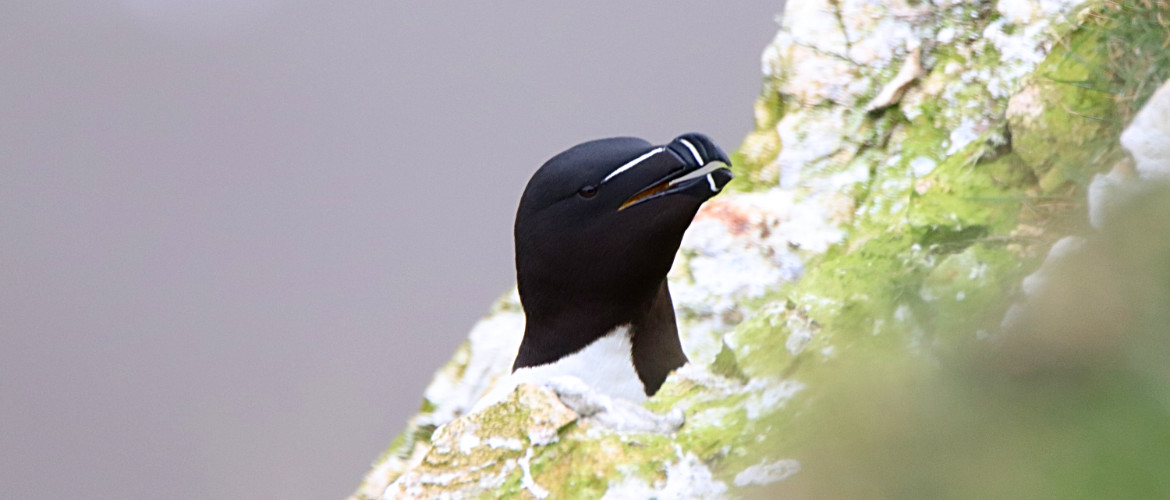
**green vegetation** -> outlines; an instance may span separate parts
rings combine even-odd
[[[734,154],[735,190],[761,192],[775,187],[780,175],[775,163],[783,148],[777,127],[786,118],[841,125],[839,149],[811,162],[803,177],[815,182],[842,172],[869,172],[864,180],[840,188],[852,204],[844,241],[805,263],[805,275],[742,305],[745,319],[729,333],[709,369],[715,381],[672,377],[647,406],[656,412],[685,407],[688,422],[676,436],[618,436],[576,422],[559,428],[557,441],[531,449],[531,476],[555,498],[598,498],[626,477],[660,485],[683,455],[697,457],[717,478],[730,486],[741,471],[768,460],[799,459],[802,472],[783,482],[743,489],[748,496],[817,498],[1170,498],[1170,362],[1170,236],[1170,192],[1151,189],[1119,210],[1116,223],[1098,231],[1086,227],[1086,189],[1093,175],[1114,168],[1124,157],[1116,138],[1135,112],[1170,74],[1170,0],[1094,1],[1051,30],[1058,36],[1046,58],[1015,88],[994,93],[985,82],[1004,64],[1004,56],[982,35],[999,20],[992,1],[971,2],[939,15],[936,30],[953,29],[956,42],[925,48],[923,74],[899,104],[874,113],[830,103],[803,109],[789,100],[779,76],[766,81],[755,111],[755,130]],[[521,471],[499,465],[526,452],[492,448],[463,457],[489,463],[471,474],[510,470],[493,497],[529,498]],[[529,417],[511,404],[483,416],[482,436],[507,436],[532,444],[518,432]],[[1078,253],[1045,264],[1043,278],[1031,278],[1036,293],[1026,295],[1021,282],[1040,267],[1053,244],[1068,235],[1084,235]],[[394,442],[400,457],[440,432],[428,426]],[[874,81],[855,100],[874,95],[899,66],[857,72]],[[809,335],[808,344],[787,342],[795,332]],[[425,464],[441,474],[443,463],[433,456]],[[456,362],[444,369],[457,376],[466,367]],[[959,128],[970,134],[953,146]],[[799,389],[781,395],[782,382]],[[466,345],[455,358],[466,364]],[[683,313],[682,323],[699,321]]]
[[[968,345],[939,357],[937,362],[915,357],[857,361],[836,368],[803,422],[809,435],[793,453],[804,460],[804,472],[767,493],[800,492],[810,498],[1165,498],[1170,496],[1170,478],[1163,469],[1170,461],[1170,372],[1164,356],[1170,351],[1170,307],[1170,190],[1154,190],[1130,202],[1116,225],[1090,237],[1079,252],[1053,267],[1045,294],[1033,298],[1017,321],[989,342]],[[992,320],[1003,317],[990,308]]]

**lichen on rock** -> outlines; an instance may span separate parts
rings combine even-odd
[[[457,492],[492,491],[501,489],[519,473],[521,481],[520,488],[537,497],[547,496],[547,491],[532,481],[530,465],[533,450],[557,442],[560,431],[577,420],[577,415],[563,405],[549,389],[523,384],[505,401],[468,417],[454,419],[440,426],[431,436],[429,449],[419,462],[400,475],[381,496],[388,499],[401,498],[437,498]]]
[[[732,156],[737,177],[732,190],[706,204],[690,227],[669,277],[684,347],[692,362],[672,375],[645,408],[662,415],[681,410],[686,422],[675,432],[618,431],[569,410],[546,388],[522,386],[504,402],[468,417],[469,408],[509,366],[524,327],[515,293],[502,298],[426,390],[423,408],[368,475],[354,498],[712,498],[763,495],[789,484],[832,497],[864,496],[865,487],[847,481],[827,488],[824,450],[840,450],[843,470],[869,470],[848,451],[891,445],[875,426],[898,428],[890,419],[917,421],[920,398],[929,396],[939,422],[949,423],[976,409],[939,406],[938,400],[986,402],[983,390],[920,382],[919,373],[942,378],[971,351],[1011,345],[1014,320],[1028,320],[1028,305],[1046,279],[1045,256],[1061,254],[1090,226],[1127,212],[1149,190],[1135,189],[1134,180],[1164,176],[1165,103],[1140,114],[1123,140],[1137,163],[1119,146],[1118,136],[1134,109],[1152,93],[1148,75],[1168,75],[1164,57],[1150,55],[1162,40],[1136,29],[1170,14],[1164,1],[1082,3],[1064,0],[934,1],[814,0],[788,3],[778,36],[763,52],[764,86],[754,110],[756,128]],[[919,395],[894,394],[906,407],[880,408],[867,422],[845,417],[881,391],[863,382],[874,366],[895,382],[931,388]],[[873,396],[843,404],[835,395],[859,383]],[[839,417],[858,428],[827,438],[824,426]],[[896,497],[898,479],[858,475]],[[1137,44],[1124,52],[1104,52],[1118,39]],[[832,443],[843,435],[859,441],[842,447]],[[906,466],[906,485],[922,479]],[[1151,103],[1165,102],[1165,89]]]

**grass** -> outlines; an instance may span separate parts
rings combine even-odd
[[[1158,87],[1170,77],[1170,0],[1105,0],[1097,2],[1087,12],[1088,18],[1086,24],[1092,29],[1102,30],[1105,36],[1103,49],[1108,57],[1102,76],[1105,80],[1104,85],[1108,92],[1114,95],[1117,102],[1121,126],[1127,124]]]

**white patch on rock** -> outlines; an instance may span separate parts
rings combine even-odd
[[[765,52],[764,71],[768,76],[781,77],[787,74],[798,75],[802,77],[793,79],[787,87],[799,103],[809,105],[850,95],[848,84],[854,80],[855,68],[847,60],[848,45],[845,36],[841,31],[836,16],[825,1],[801,1],[786,5],[781,29],[771,46],[775,48]],[[838,57],[826,57],[825,53]]]
[[[619,500],[648,499],[657,497],[657,490],[650,484],[634,475],[627,475],[617,482],[610,482],[605,493],[600,500]]]
[[[793,397],[805,388],[804,384],[795,380],[766,377],[754,378],[747,383],[713,374],[705,368],[691,363],[672,373],[667,383],[680,383],[684,381],[705,388],[701,395],[684,401],[675,409],[685,410],[692,406],[746,394],[741,404],[733,407],[732,411],[743,409],[748,419],[755,419],[781,408]],[[703,411],[692,416],[691,425],[718,425],[728,412],[712,409]]]
[[[753,379],[747,384],[746,391],[750,394],[742,405],[749,419],[755,419],[764,414],[780,408],[795,395],[805,388],[804,384],[794,380],[786,379]]]
[[[693,414],[688,418],[688,422],[692,425],[709,428],[722,425],[724,419],[732,413],[731,408],[721,407],[710,407]]]
[[[756,248],[747,247],[746,241],[739,241],[719,219],[702,218],[695,221],[684,236],[684,248],[695,251],[697,255],[689,261],[689,267],[696,289],[701,289],[705,294],[727,297],[759,297],[768,288],[782,281],[783,272]]]
[[[491,449],[496,449],[523,450],[525,445],[523,441],[513,438],[504,438],[496,436],[489,436],[485,442]],[[539,443],[533,442],[534,445],[542,446],[543,445],[550,444],[545,442]]]
[[[522,471],[521,486],[529,491],[535,498],[542,499],[549,497],[549,491],[538,485],[535,481],[531,473],[530,466],[530,462],[533,452],[533,448],[529,448],[521,459],[517,461]]]
[[[794,356],[799,355],[804,349],[807,344],[811,341],[815,334],[820,328],[816,322],[809,319],[807,315],[803,314],[786,314],[785,325],[789,333],[785,343],[785,348]]]
[[[1170,180],[1170,81],[1167,81],[1156,91],[1137,114],[1122,134],[1120,140],[1122,145],[1133,156],[1138,174],[1143,179],[1163,179]]]
[[[952,42],[955,38],[956,30],[952,27],[948,26],[940,29],[936,35],[936,41],[941,44],[948,44]]]
[[[692,453],[684,453],[676,444],[675,451],[678,460],[665,466],[666,480],[651,483],[637,476],[635,472],[627,472],[617,481],[610,482],[601,500],[618,500],[655,498],[659,500],[718,500],[726,498],[727,485],[715,478],[708,467]]]
[[[997,5],[997,9],[1002,15],[1006,22],[1017,24],[1023,24],[1031,22],[1034,18],[1035,4],[1032,0],[1000,0]]]
[[[666,466],[666,483],[659,491],[657,496],[661,500],[706,500],[722,498],[727,491],[727,485],[715,478],[708,467],[692,453],[688,452],[684,454],[676,444],[675,451],[680,460]]]
[[[893,318],[897,321],[903,323],[909,323],[912,319],[912,313],[908,306],[904,304],[900,304],[894,311]]]
[[[988,267],[986,263],[981,263],[978,265],[973,267],[968,275],[967,280],[980,280],[984,278],[988,270]]]
[[[583,418],[597,423],[605,428],[623,432],[643,432],[667,434],[677,431],[684,424],[684,415],[681,409],[677,408],[664,415],[654,413],[642,406],[625,399],[611,397],[582,382],[579,378],[572,376],[562,376],[550,380],[545,384],[553,390],[564,404]]]
[[[473,432],[465,432],[459,437],[458,444],[460,451],[464,454],[470,454],[472,450],[480,445],[481,441],[478,435]]]
[[[930,157],[920,156],[911,160],[909,166],[916,177],[922,177],[931,173],[937,165],[936,161]]]
[[[978,138],[979,133],[976,129],[979,125],[969,120],[963,120],[960,124],[960,126],[951,132],[949,138],[950,146],[947,151],[946,155],[952,155],[956,153]]]
[[[1007,97],[1014,93],[1023,77],[1031,73],[1038,64],[1043,61],[1051,46],[1053,25],[1062,22],[1061,15],[1070,13],[1072,9],[1083,2],[1079,0],[1001,0],[996,4],[1001,17],[990,24],[983,32],[983,38],[993,45],[1000,55],[1000,62],[995,71],[985,78],[988,90],[996,97]],[[1009,24],[1013,29],[1005,29]]]
[[[903,0],[894,0],[882,2],[870,0],[844,0],[838,2],[841,16],[841,22],[851,43],[849,53],[850,59],[860,65],[871,68],[886,68],[900,54],[912,51],[920,46],[921,28],[925,19],[929,17],[929,10],[913,6]]]
[[[680,257],[669,275],[672,297],[680,319],[680,339],[692,363],[703,364],[711,362],[722,347],[720,337],[741,321],[743,299],[759,297],[782,283],[798,279],[803,274],[805,258],[823,252],[844,236],[839,224],[850,217],[853,202],[836,188],[815,196],[801,196],[794,190],[777,188],[765,192],[728,195],[708,202],[700,211],[682,241]],[[842,183],[855,182],[851,172],[841,172]]]
[[[799,186],[802,179],[801,171],[805,166],[818,160],[827,157],[840,150],[845,142],[841,132],[845,129],[844,108],[836,108],[830,112],[814,113],[788,113],[777,123],[777,132],[784,146],[775,160],[780,170],[780,187],[793,188]]]
[[[786,349],[794,356],[800,354],[808,343],[812,338],[812,333],[810,329],[797,329],[790,332],[785,344]]]
[[[775,461],[766,461],[748,467],[735,476],[734,483],[737,487],[743,487],[751,485],[765,485],[784,480],[796,474],[801,470],[801,463],[794,459],[783,459]]]
[[[781,32],[791,38],[791,42],[798,45],[811,47],[819,51],[844,56],[848,47],[848,42],[839,28],[839,22],[834,12],[825,1],[803,1],[786,5],[784,9]]]

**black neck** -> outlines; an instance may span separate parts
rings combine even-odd
[[[551,363],[582,349],[621,325],[630,324],[633,364],[648,396],[656,393],[669,373],[687,362],[679,340],[673,307],[666,281],[662,281],[644,296],[627,301],[614,301],[612,297],[592,298],[578,296],[567,302],[574,307],[560,310],[554,315],[540,315],[529,309],[530,301],[524,301],[527,320],[524,336],[512,370]]]

